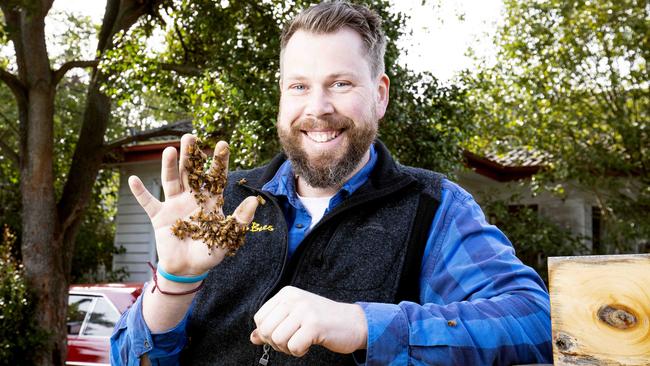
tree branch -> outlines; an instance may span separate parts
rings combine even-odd
[[[26,103],[27,99],[27,90],[24,84],[13,74],[9,72],[4,69],[0,69],[0,80],[4,82],[10,89],[16,98],[19,104]]]
[[[26,71],[25,58],[25,50],[21,41],[23,29],[22,29],[20,12],[17,7],[10,4],[4,1],[0,1],[0,7],[2,10],[6,26],[5,28],[12,42],[14,47],[17,66],[18,79],[22,82],[26,81],[25,69]]]
[[[120,138],[111,142],[104,146],[105,150],[109,151],[113,149],[127,144],[133,142],[145,140],[149,138],[163,136],[167,136],[171,135],[176,136],[180,136],[191,131],[191,120],[185,120],[179,122],[157,128],[135,133],[133,135]]]
[[[189,52],[189,51],[176,21],[174,20],[173,24],[175,32],[178,38],[182,48],[184,57],[183,58],[183,62],[186,63],[188,62]],[[169,12],[165,9],[164,10],[165,12],[171,19],[172,17]]]
[[[69,61],[63,64],[58,70],[54,71],[53,75],[54,83],[56,86],[60,81],[68,71],[74,68],[80,68],[97,67],[99,60],[76,60],[74,61]]]
[[[113,36],[122,30],[127,31],[143,14],[148,14],[159,17],[157,13],[158,7],[162,4],[164,0],[107,0],[104,18],[100,32],[97,50],[101,55],[105,51],[113,47]]]
[[[173,71],[181,75],[188,76],[201,76],[203,72],[201,69],[195,66],[187,64],[181,64],[161,63],[161,69],[168,71]]]

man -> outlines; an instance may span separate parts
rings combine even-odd
[[[245,244],[234,257],[225,258],[223,249],[208,251],[202,242],[176,239],[169,230],[178,218],[187,218],[199,209],[188,187],[188,147],[195,141],[193,136],[182,137],[180,167],[176,166],[176,151],[170,147],[163,152],[162,182],[166,200],[162,203],[153,198],[135,176],[128,180],[133,193],[153,222],[159,259],[155,288],[151,282],[139,300],[120,320],[112,339],[113,364],[135,364],[148,359],[154,364],[216,364],[333,365],[363,363],[370,365],[443,364],[470,365],[544,362],[551,359],[549,298],[539,277],[515,257],[512,247],[500,231],[487,223],[480,209],[468,193],[436,173],[397,164],[376,137],[378,125],[388,106],[389,80],[384,71],[385,39],[378,16],[364,7],[342,2],[326,2],[305,10],[285,28],[282,39],[280,88],[281,96],[277,128],[284,152],[268,165],[254,170],[230,173],[223,212],[232,212],[240,223],[256,222],[262,228],[248,233]],[[221,142],[215,147],[215,158],[227,164],[227,143]],[[268,203],[259,206],[253,195],[262,195]]]

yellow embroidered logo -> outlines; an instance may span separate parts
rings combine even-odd
[[[274,227],[271,225],[260,225],[260,224],[256,222],[252,222],[251,224],[250,231],[253,232],[270,231],[274,231]]]

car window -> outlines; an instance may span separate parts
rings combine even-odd
[[[88,312],[92,306],[94,298],[89,296],[75,295],[69,295],[67,314],[66,320],[69,335],[78,335]]]
[[[115,308],[108,303],[105,298],[98,297],[94,308],[90,316],[89,322],[83,332],[83,335],[94,336],[110,336],[116,323],[119,319],[120,315]]]

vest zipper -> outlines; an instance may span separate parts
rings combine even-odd
[[[277,286],[281,279],[285,269],[288,255],[288,229],[286,221],[284,219],[284,214],[282,209],[279,205],[275,197],[253,187],[246,185],[242,185],[245,187],[258,194],[260,194],[267,198],[267,201],[271,201],[275,207],[282,217],[281,222],[287,234],[285,235],[284,244],[285,251],[281,269],[279,275],[276,279],[271,287],[267,289],[263,295],[258,303],[258,308],[262,306],[270,292]]]
[[[263,346],[263,350],[264,352],[262,356],[259,360],[258,364],[263,365],[268,365],[269,361],[270,353],[269,355],[270,347],[268,344],[264,344]]]
[[[286,233],[284,241],[285,245],[284,244],[285,251],[279,275],[275,280],[272,286],[266,290],[258,302],[256,308],[259,309],[263,304],[270,293],[278,285],[282,278],[285,270],[288,254],[288,228],[285,220],[284,219],[284,213],[277,201],[273,196],[253,187],[243,184],[242,186],[247,188],[254,192],[263,196],[269,201],[272,202],[275,207],[282,217],[281,221]],[[270,356],[271,348],[269,344],[263,344],[263,353],[257,364],[268,365]]]
[[[397,186],[390,186],[384,189],[377,194],[369,195],[371,194],[365,194],[360,196],[355,200],[347,205],[343,203],[338,206],[319,221],[316,225],[305,237],[300,245],[308,245],[312,243],[307,240],[318,228],[329,221],[333,220],[334,216],[338,215],[351,209],[397,192],[413,183],[413,181],[402,181]],[[291,276],[290,284],[294,283],[297,274],[304,261],[304,256],[301,256],[298,263],[296,264],[294,272]],[[319,254],[318,259],[323,260],[325,250],[333,240],[334,233],[326,245]]]

